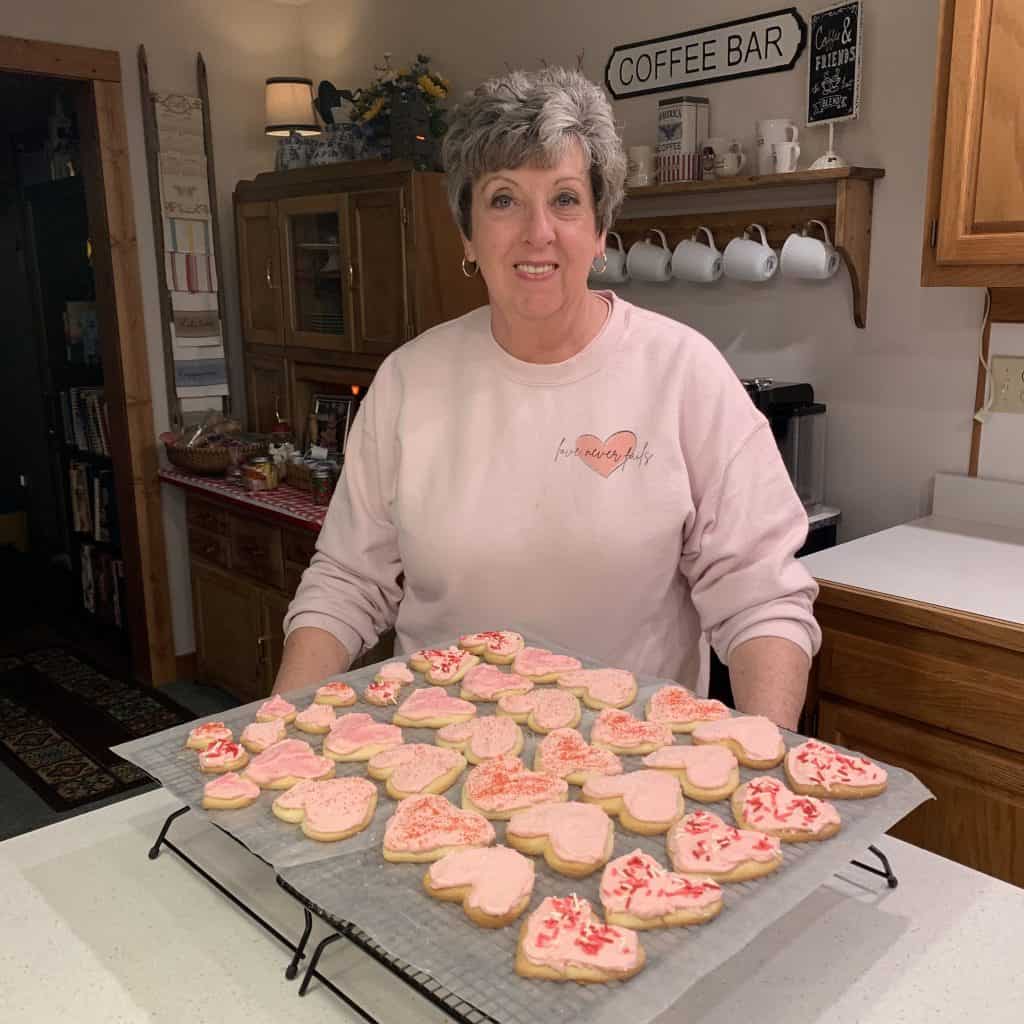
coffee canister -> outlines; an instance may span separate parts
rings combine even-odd
[[[710,104],[706,97],[685,96],[665,99],[658,102],[658,132],[657,159],[659,184],[702,179],[701,147],[710,134]]]

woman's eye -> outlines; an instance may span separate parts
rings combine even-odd
[[[491,198],[491,205],[493,208],[506,209],[511,205],[512,200],[510,196],[506,194],[497,194]]]
[[[576,195],[570,192],[564,192],[559,194],[556,201],[557,205],[565,207],[575,205],[578,203],[578,199]]]

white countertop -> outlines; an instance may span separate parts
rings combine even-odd
[[[159,790],[0,843],[0,889],[3,899],[0,975],[4,1019],[21,1024],[113,1024],[293,1020],[308,1024],[346,1024],[360,1019],[315,981],[302,1001],[297,995],[298,981],[285,981],[286,951],[167,850],[153,863],[146,856],[165,816],[180,804]],[[658,1019],[660,1024],[731,1024],[756,1017],[758,1024],[889,1024],[969,1018],[992,1024],[1018,1024],[1024,991],[1019,951],[1024,947],[1024,891],[892,839],[885,837],[878,844],[889,856],[901,885],[889,891],[883,880],[850,866],[691,990],[684,1001]],[[173,825],[170,838],[246,897],[272,923],[293,938],[300,934],[302,917],[297,905],[275,885],[271,871],[202,819],[187,814]],[[326,952],[320,969],[385,1023],[436,1024],[448,1018],[359,951],[341,941]],[[317,922],[310,947],[326,932]]]

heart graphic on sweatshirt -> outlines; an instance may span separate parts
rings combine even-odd
[[[625,463],[627,455],[636,449],[637,437],[632,431],[624,430],[612,434],[603,442],[596,435],[584,434],[579,436],[575,443],[579,458],[591,469],[606,479]]]

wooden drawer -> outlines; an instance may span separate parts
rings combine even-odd
[[[224,534],[214,534],[190,525],[188,531],[188,540],[190,552],[193,556],[225,568],[230,568],[230,547],[228,537]]]
[[[297,564],[303,569],[308,565],[315,551],[317,535],[306,531],[295,531],[286,529],[282,531],[283,548],[285,561]]]
[[[196,527],[214,534],[226,535],[228,531],[229,514],[227,510],[215,504],[201,500],[189,495],[187,501],[187,521],[189,528]]]
[[[284,587],[281,530],[277,527],[232,515],[230,525],[231,555],[232,569],[279,589]]]

